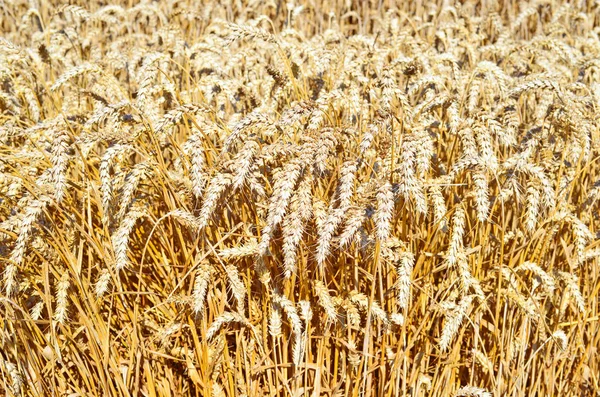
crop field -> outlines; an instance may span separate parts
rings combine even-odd
[[[0,0],[0,396],[288,396],[293,397],[600,396],[600,1],[517,0],[431,1],[347,0],[262,1],[252,0],[86,1]]]

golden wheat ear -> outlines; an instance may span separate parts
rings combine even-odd
[[[390,1],[227,1],[203,0],[83,2],[6,0],[1,2],[0,82],[0,396],[312,396],[592,396],[600,389],[599,332],[600,184],[600,3],[591,1]]]

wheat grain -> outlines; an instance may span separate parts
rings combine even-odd
[[[487,178],[483,170],[479,169],[473,173],[473,177],[475,194],[476,207],[477,213],[477,217],[480,222],[485,222],[488,216],[489,206],[490,205],[488,191],[488,183]]]
[[[258,248],[258,242],[255,238],[251,238],[247,244],[242,245],[234,247],[224,249],[219,251],[219,256],[226,259],[242,258],[248,256],[253,256],[259,253]],[[193,224],[195,218],[190,218]]]
[[[368,297],[364,294],[356,291],[351,291],[349,294],[350,301],[358,305],[362,310],[366,312],[370,312],[374,320],[380,320],[384,326],[387,326],[389,321],[387,314],[381,307],[378,302],[374,301],[370,301]]]
[[[110,283],[111,275],[108,269],[103,269],[99,276],[95,286],[95,293],[97,298],[99,298],[103,296],[108,290],[109,285]]]
[[[247,319],[237,313],[231,312],[225,312],[215,319],[211,325],[208,329],[206,333],[206,337],[208,340],[212,339],[221,328],[225,325],[234,322],[240,323],[247,326],[251,326]]]
[[[206,190],[203,199],[203,204],[199,214],[196,220],[197,228],[201,230],[206,227],[217,205],[220,198],[223,193],[231,183],[231,175],[229,174],[221,173],[214,176]]]
[[[194,313],[198,315],[199,314],[204,312],[205,305],[205,301],[212,272],[212,267],[207,264],[200,264],[197,269],[193,292],[192,293],[193,302],[192,305]]]
[[[271,337],[276,338],[282,336],[282,320],[281,309],[279,305],[273,304],[271,308],[269,319],[269,333]]]
[[[411,275],[413,268],[415,259],[413,254],[407,251],[400,253],[399,263],[396,268],[398,275],[398,285],[397,300],[399,308],[403,309],[407,308],[410,300],[410,295]]]
[[[125,179],[120,196],[120,208],[116,219],[122,219],[129,208],[134,197],[134,193],[143,179],[148,178],[152,176],[152,164],[144,162],[135,165],[129,173],[125,177]]]
[[[245,308],[246,288],[243,282],[240,277],[237,268],[233,265],[228,265],[224,267],[229,281],[230,288],[237,303],[237,311],[243,316],[245,312]]]
[[[339,244],[340,248],[344,248],[348,246],[356,236],[357,232],[364,222],[367,216],[364,208],[351,208],[348,212],[348,217],[346,221],[346,226],[342,232],[339,237]]]
[[[286,164],[280,172],[276,175],[276,179],[273,188],[273,193],[269,202],[269,210],[267,220],[267,225],[263,231],[259,249],[261,253],[265,253],[268,248],[271,236],[275,229],[283,218],[286,212],[288,204],[292,194],[292,190],[295,186],[301,174],[303,166],[302,159],[295,159]]]
[[[337,318],[337,312],[334,305],[333,301],[329,293],[324,284],[320,281],[315,281],[314,284],[315,294],[317,295],[319,303],[325,311],[327,318],[327,322],[335,322]]]
[[[201,132],[193,134],[184,144],[182,148],[190,158],[191,165],[190,170],[190,178],[192,182],[194,195],[198,198],[202,197],[203,190],[207,179],[206,170],[205,172],[206,161],[204,151],[202,144]]]
[[[38,301],[31,309],[30,314],[32,319],[35,320],[40,320],[42,316],[42,312],[44,308],[44,302],[42,301]]]
[[[473,356],[476,360],[485,370],[488,374],[492,374],[494,370],[494,366],[490,359],[482,352],[476,349],[473,349],[472,352]]]
[[[446,352],[449,348],[452,340],[458,331],[471,305],[473,299],[473,295],[468,295],[463,297],[455,309],[450,312],[446,317],[439,343],[440,349]]]
[[[11,382],[8,386],[10,391],[16,396],[21,394],[24,383],[22,374],[21,373],[16,365],[8,361],[2,360],[6,371],[9,374]]]
[[[576,306],[580,313],[585,313],[585,301],[579,287],[579,278],[575,274],[571,274],[566,272],[558,271],[557,273],[560,280],[564,282],[565,284],[567,294],[565,302],[569,302],[571,297],[574,299]]]
[[[99,170],[101,185],[102,197],[103,219],[103,223],[108,226],[110,225],[112,203],[113,197],[113,182],[111,178],[110,171],[113,162],[116,157],[124,153],[130,147],[118,144],[108,148],[102,158]]]
[[[477,387],[473,386],[463,386],[453,395],[457,397],[460,396],[488,397],[490,397],[493,395],[491,393],[482,388]]]
[[[115,256],[115,269],[120,270],[128,266],[130,262],[127,254],[130,234],[131,234],[136,223],[140,218],[146,215],[146,211],[141,208],[132,208],[126,215],[115,233],[112,237],[113,248]]]
[[[453,227],[451,236],[450,245],[446,255],[446,259],[449,265],[452,266],[457,263],[458,259],[458,255],[463,249],[463,240],[465,224],[465,213],[462,207],[457,207],[454,215],[452,219],[452,225]]]
[[[390,236],[391,222],[393,216],[394,204],[394,198],[391,184],[388,182],[384,182],[379,188],[377,194],[377,209],[374,218],[376,229],[376,235],[379,241],[384,241]]]
[[[62,324],[68,319],[68,291],[70,284],[69,276],[68,272],[64,272],[60,280],[57,284],[56,291],[56,308],[54,312],[54,320]]]
[[[530,271],[538,277],[539,277],[542,286],[550,296],[553,294],[556,287],[554,278],[544,271],[541,267],[536,264],[532,262],[524,262],[515,268],[515,271]]]
[[[291,212],[286,216],[283,226],[283,236],[284,240],[282,248],[284,256],[284,274],[287,279],[296,272],[296,255],[297,247],[301,240],[305,227],[304,222],[308,220],[312,214],[311,177],[305,177],[300,183],[296,193],[292,198],[290,204]]]
[[[345,210],[344,208],[336,208],[334,209],[330,208],[322,224],[318,229],[318,241],[315,258],[320,269],[323,269],[325,261],[330,254],[330,250],[331,242],[335,232],[342,221]]]
[[[69,70],[61,75],[54,83],[50,88],[51,91],[55,91],[57,90],[66,83],[71,80],[78,76],[88,73],[95,73],[102,74],[101,68],[97,65],[93,63],[86,63],[74,67]]]

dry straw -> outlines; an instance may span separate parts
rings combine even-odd
[[[595,395],[598,389],[599,277],[600,51],[600,6],[593,2],[538,1],[494,2],[477,0],[424,2],[365,1],[228,2],[226,7],[216,1],[116,2],[110,5],[95,0],[67,6],[56,2],[4,1],[0,47],[0,313],[0,395],[37,396],[49,395],[384,396],[449,396]]]

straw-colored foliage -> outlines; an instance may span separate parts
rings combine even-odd
[[[596,1],[391,1],[335,0],[294,2],[258,1],[75,1],[8,0],[0,2],[0,395],[34,396],[597,396],[599,385],[600,245],[600,3]]]

